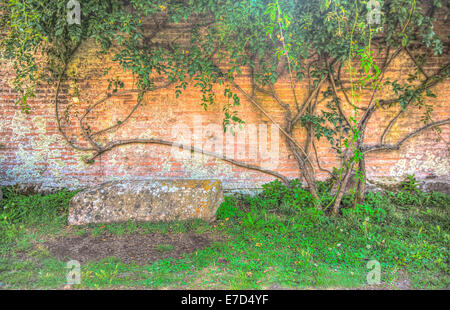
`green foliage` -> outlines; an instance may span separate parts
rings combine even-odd
[[[3,246],[0,247],[0,253],[5,250],[4,246],[14,242],[18,235],[26,233],[25,228],[28,226],[38,226],[45,230],[59,227],[65,224],[67,219],[68,201],[73,197],[74,193],[64,190],[54,194],[46,195],[30,195],[30,196],[18,194],[12,187],[3,187],[3,199],[0,203],[0,242]]]
[[[29,110],[28,99],[34,96],[34,85],[41,79],[55,80],[63,73],[65,65],[79,44],[90,38],[95,39],[106,52],[115,46],[114,59],[138,78],[138,88],[151,90],[154,84],[154,74],[162,75],[175,84],[177,97],[190,83],[202,91],[202,105],[206,108],[215,101],[214,84],[227,84],[247,66],[251,66],[257,82],[260,86],[275,82],[279,77],[276,70],[284,53],[288,55],[292,69],[300,81],[307,74],[306,61],[312,53],[334,58],[342,62],[353,56],[349,49],[361,52],[361,68],[370,81],[381,73],[373,63],[371,51],[367,49],[372,35],[383,35],[389,48],[414,44],[412,38],[418,37],[423,45],[438,54],[442,53],[442,43],[433,30],[433,20],[419,7],[412,8],[409,0],[381,1],[383,14],[381,24],[374,28],[362,21],[368,12],[363,1],[316,0],[312,1],[252,1],[246,0],[206,1],[190,0],[182,4],[176,0],[152,1],[134,0],[128,2],[118,0],[102,1],[86,0],[81,3],[81,24],[69,25],[66,20],[67,12],[66,3],[58,0],[46,1],[45,6],[38,0],[10,0],[3,3],[0,25],[7,34],[2,46],[2,54],[13,60],[17,75],[14,80],[15,89],[22,95],[19,101],[25,110]],[[188,32],[190,39],[186,44],[167,40],[160,44],[152,42],[143,21],[157,16],[164,16],[166,20],[160,24],[182,22],[188,20],[195,20]],[[224,125],[234,122],[242,122],[232,108],[240,104],[239,96],[227,87],[224,96],[231,101],[224,106]],[[320,63],[312,64],[313,84],[327,74]],[[47,62],[43,65],[35,59],[37,54],[47,55]],[[441,5],[438,0],[431,4],[438,9]],[[220,71],[224,64],[228,69]]]
[[[345,209],[343,211],[343,215],[347,217],[351,217],[364,218],[368,220],[373,219],[375,219],[377,223],[379,223],[383,222],[386,215],[386,211],[383,208],[377,207],[374,208],[373,206],[367,203],[363,204],[364,205],[357,204],[355,208],[351,208]]]
[[[73,197],[74,193],[65,190],[49,195],[25,195],[17,194],[13,188],[9,187],[5,187],[3,191],[4,199],[1,203],[2,213],[3,216],[8,218],[9,221],[16,224],[40,224],[57,218],[66,215],[68,208],[68,201]]]
[[[169,252],[173,250],[174,248],[174,246],[169,244],[158,244],[156,247],[157,250],[161,252]]]
[[[58,0],[45,2],[34,0],[10,0],[0,2],[0,10],[2,14],[0,18],[0,32],[6,36],[1,42],[0,49],[2,55],[13,60],[13,66],[17,74],[13,80],[14,89],[20,94],[18,102],[27,113],[30,109],[29,100],[35,96],[34,90],[36,85],[43,80],[49,82],[53,81],[63,73],[65,63],[78,45],[89,38],[94,38],[106,48],[111,46],[111,38],[118,29],[111,21],[118,22],[123,19],[128,19],[123,10],[123,1],[110,1],[104,2],[93,0],[83,1],[82,8],[83,23],[70,25],[67,22],[67,2]],[[39,57],[44,57],[44,61],[40,61]]]
[[[232,223],[241,222],[242,226],[238,229],[239,233],[258,243],[267,251],[272,251],[271,245],[290,246],[298,245],[301,252],[294,251],[289,254],[301,259],[294,264],[294,269],[300,268],[298,272],[311,272],[306,270],[318,270],[311,264],[326,261],[332,269],[338,266],[342,271],[352,266],[364,269],[365,265],[361,260],[368,259],[378,259],[382,265],[383,278],[387,281],[398,279],[400,270],[411,278],[414,287],[445,287],[449,282],[443,278],[449,267],[444,263],[449,257],[445,249],[448,244],[450,227],[448,223],[449,215],[447,207],[450,203],[450,196],[435,192],[431,193],[405,191],[381,193],[368,193],[363,204],[345,208],[341,218],[329,217],[311,205],[304,205],[300,208],[297,207],[297,200],[291,195],[292,189],[276,182],[266,184],[263,193],[254,197],[241,197],[235,205],[243,211]],[[309,258],[305,260],[305,253],[314,253]],[[324,189],[329,187],[325,183],[318,186]],[[288,281],[294,285],[295,279]],[[434,274],[429,273],[428,270],[434,270]],[[427,275],[421,279],[419,274]],[[290,278],[285,274],[283,278]]]
[[[408,174],[406,176],[406,180],[404,180],[401,184],[403,190],[411,192],[419,192],[419,184],[415,178],[415,174],[412,175]]]
[[[301,183],[297,180],[292,180],[289,186],[284,186],[280,181],[276,180],[274,181],[263,185],[263,192],[256,198],[264,205],[271,207],[279,206],[281,204],[288,204],[298,209],[308,207],[313,204],[312,198],[309,192],[303,188]]]
[[[224,220],[224,219],[228,218],[232,218],[238,215],[238,207],[235,205],[239,202],[238,201],[234,196],[224,196],[224,201],[221,205],[217,212],[217,218]]]

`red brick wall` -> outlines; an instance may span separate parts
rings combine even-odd
[[[17,183],[34,185],[41,189],[56,187],[77,188],[116,179],[160,178],[212,178],[222,180],[226,189],[258,188],[262,184],[273,179],[271,176],[237,167],[206,155],[186,153],[189,158],[182,160],[175,158],[170,147],[158,145],[130,145],[116,148],[102,155],[92,164],[85,164],[82,159],[90,154],[73,150],[62,138],[57,129],[54,113],[54,85],[43,85],[38,88],[36,98],[30,102],[32,108],[30,114],[26,115],[15,105],[16,95],[7,83],[12,75],[10,63],[3,61],[0,67],[0,143],[0,185],[8,185]],[[104,137],[104,142],[122,138],[160,138],[172,141],[177,139],[171,130],[181,123],[189,128],[193,136],[200,133],[203,143],[221,138],[218,132],[214,135],[211,129],[222,127],[223,88],[217,87],[217,103],[205,112],[201,105],[201,94],[196,88],[189,88],[176,99],[174,87],[147,94],[142,105],[128,122],[117,131]],[[368,180],[373,183],[398,182],[407,173],[415,173],[419,179],[439,180],[447,184],[450,178],[448,148],[450,125],[441,126],[441,141],[435,142],[438,136],[431,129],[408,141],[400,151],[371,153],[367,158]],[[98,57],[92,44],[84,44],[69,67],[69,72],[75,72],[80,95],[74,92],[74,84],[65,85],[61,98],[61,112],[71,103],[71,125],[63,127],[76,144],[86,145],[81,136],[76,115],[80,116],[83,110],[105,94],[108,78],[119,75],[125,83],[125,89],[132,89],[134,81],[131,75],[122,73],[118,68],[114,69],[105,77],[102,71],[112,63],[108,57]],[[136,102],[135,93],[111,98],[94,110],[88,121],[94,129],[105,128],[124,118]],[[299,177],[297,165],[285,145],[284,138],[280,132],[279,158],[266,161],[275,165],[272,169],[291,178]],[[419,120],[424,110],[411,109],[401,117],[386,141],[393,142],[408,132],[423,125]],[[397,107],[376,112],[369,125],[366,136],[366,143],[376,143],[383,127],[395,114]],[[435,89],[437,98],[429,100],[434,104],[433,120],[447,119],[450,115],[448,98],[450,94],[449,81]],[[238,109],[239,115],[250,125],[267,124],[270,131],[271,122],[241,96],[242,105]],[[393,79],[403,79],[411,65],[403,54],[395,60],[388,75]],[[338,164],[326,141],[321,139],[318,149],[322,166],[329,169]],[[283,124],[284,111],[268,97],[259,96],[265,108],[279,124]],[[278,94],[287,102],[292,94],[287,80],[277,83]],[[236,148],[244,146],[247,153],[254,147],[259,145],[257,140],[247,138],[245,142],[226,143]],[[306,95],[306,84],[300,84],[295,87],[300,100]],[[244,76],[238,81],[246,90],[251,86]],[[261,165],[261,159],[251,160],[247,156],[241,161]],[[301,143],[304,138],[304,132],[298,128],[295,135]],[[361,103],[367,102],[367,96],[361,98]],[[229,135],[227,139],[237,139],[239,132],[235,137]],[[318,173],[322,179],[327,175]],[[438,67],[437,62],[430,67]]]

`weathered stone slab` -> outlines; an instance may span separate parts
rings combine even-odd
[[[182,220],[198,218],[208,221],[214,221],[217,209],[223,200],[223,193],[221,182],[216,180],[146,180],[142,181],[117,181],[105,183],[95,187],[87,189],[75,195],[69,203],[69,216],[68,221],[70,225],[79,225],[91,223],[99,223],[118,222],[130,220],[143,221],[163,221]]]

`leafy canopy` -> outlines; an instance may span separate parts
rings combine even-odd
[[[67,63],[78,46],[87,39],[95,39],[105,52],[114,47],[114,60],[138,77],[137,87],[150,91],[155,85],[155,75],[164,75],[170,83],[176,84],[177,96],[191,83],[202,91],[202,104],[206,107],[215,101],[214,84],[226,84],[250,68],[256,84],[263,87],[269,83],[275,83],[290,65],[296,80],[300,81],[309,73],[314,84],[327,73],[322,59],[328,58],[343,62],[356,56],[352,51],[364,50],[373,38],[380,50],[415,44],[424,45],[438,54],[442,53],[442,43],[433,31],[432,19],[416,6],[415,1],[407,0],[380,1],[382,9],[380,25],[370,26],[363,17],[368,15],[367,1],[351,0],[284,0],[185,0],[153,1],[137,0],[125,1],[113,0],[105,1],[87,0],[81,1],[81,24],[68,25],[66,2],[57,0],[10,0],[2,4],[1,26],[4,37],[2,41],[2,55],[14,60],[14,68],[17,74],[13,82],[15,88],[20,94],[19,102],[26,111],[30,108],[28,99],[33,96],[36,83],[41,80],[53,81],[64,75]],[[156,29],[179,23],[188,23],[184,30],[189,40],[168,37],[156,40]],[[230,120],[241,122],[232,107],[240,104],[239,97],[230,87],[226,87],[224,95],[229,99],[224,108],[225,126]],[[47,58],[43,63],[36,60],[38,54]],[[432,1],[431,6],[440,7],[440,1]],[[311,67],[307,59],[317,59]],[[289,61],[283,56],[287,53]]]

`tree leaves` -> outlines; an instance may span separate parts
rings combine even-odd
[[[343,63],[350,58],[358,58],[362,75],[359,84],[363,87],[379,77],[380,71],[373,58],[373,53],[367,46],[372,35],[380,35],[387,45],[380,45],[380,54],[388,48],[407,47],[421,39],[425,47],[431,49],[436,54],[442,54],[443,45],[433,29],[432,18],[408,0],[381,1],[382,17],[380,26],[372,27],[366,23],[364,17],[356,21],[356,16],[364,16],[368,13],[363,1],[314,0],[308,1],[254,0],[157,0],[153,1],[133,0],[126,5],[124,1],[116,0],[103,1],[87,0],[82,3],[82,25],[67,25],[65,1],[49,0],[44,5],[38,0],[11,0],[2,6],[3,15],[0,23],[7,34],[1,45],[3,54],[14,61],[14,68],[17,74],[12,83],[21,96],[18,103],[29,111],[28,101],[33,97],[35,84],[40,77],[36,72],[50,72],[49,79],[57,79],[64,67],[64,63],[76,46],[92,37],[108,53],[115,44],[114,58],[124,69],[136,75],[138,88],[152,90],[155,74],[162,76],[175,85],[175,94],[178,98],[189,85],[200,89],[202,94],[200,103],[205,109],[219,100],[225,100],[224,116],[227,122],[238,118],[231,107],[240,105],[239,95],[228,88],[223,97],[214,95],[214,85],[225,84],[226,80],[247,74],[249,67],[259,87],[276,83],[287,66],[285,52],[293,71],[293,77],[298,81],[312,76],[311,82],[314,87],[325,74],[320,60],[309,64],[311,54],[318,59],[333,58]],[[181,42],[172,35],[164,35],[156,39],[144,25],[153,20],[157,28],[163,28],[170,23],[179,24],[183,37],[188,38]],[[412,90],[410,86],[393,83],[393,91],[400,95],[400,104],[404,108],[412,101],[419,102],[420,98]],[[49,55],[49,63],[40,69],[35,58],[37,53]],[[435,8],[441,7],[440,1],[432,1]],[[116,81],[113,89],[124,86]],[[350,52],[350,40],[355,54]],[[325,134],[318,126],[318,132]],[[316,119],[315,124],[321,123]]]

